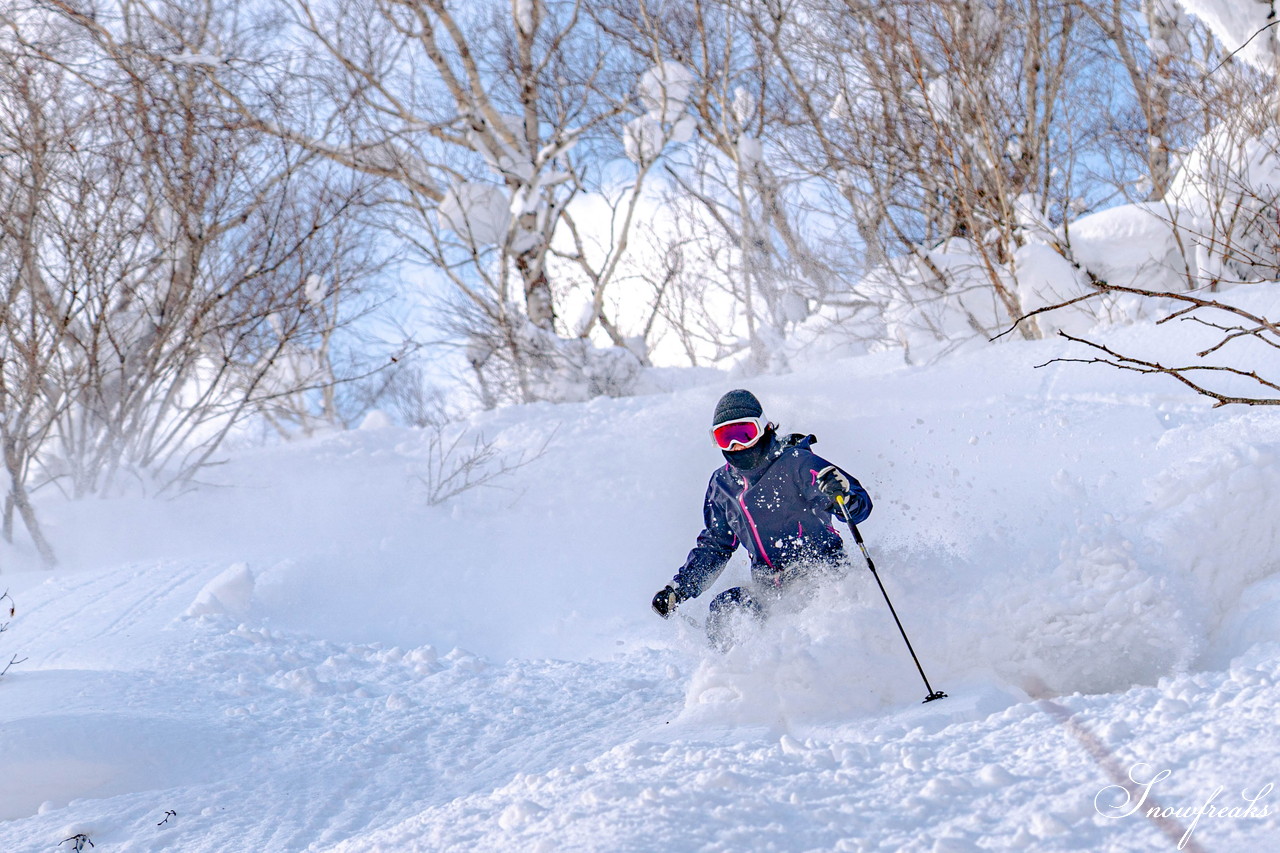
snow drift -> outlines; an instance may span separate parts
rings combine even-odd
[[[974,849],[976,845],[1145,849],[1147,827],[1100,816],[1091,800],[1110,780],[1030,697],[1056,695],[1126,758],[1179,768],[1182,779],[1165,799],[1193,798],[1208,783],[1258,787],[1277,753],[1275,737],[1257,731],[1277,699],[1280,577],[1273,519],[1280,508],[1280,419],[1266,410],[1213,411],[1171,383],[1071,365],[1034,368],[1065,351],[1047,340],[974,349],[930,367],[907,367],[892,352],[847,359],[750,384],[783,429],[816,432],[821,452],[856,473],[877,502],[862,530],[932,684],[952,698],[918,708],[925,691],[873,581],[855,558],[849,575],[724,657],[707,650],[697,627],[711,593],[746,579],[738,556],[712,591],[667,623],[648,612],[648,599],[683,559],[699,528],[702,490],[719,457],[705,439],[706,419],[728,380],[656,396],[508,409],[475,417],[469,427],[506,453],[547,452],[497,483],[432,507],[423,498],[430,434],[384,426],[240,454],[201,492],[164,504],[119,500],[44,505],[69,564],[59,572],[10,571],[4,580],[19,608],[0,647],[28,659],[0,680],[0,749],[13,771],[0,786],[0,848],[44,851],[80,831],[106,850],[253,850],[660,849],[659,825],[694,847],[735,850],[757,842],[790,849]],[[1274,822],[1232,820],[1196,831],[1237,848],[1274,830]],[[1164,331],[1134,327],[1139,342]],[[32,560],[10,548],[6,565]]]

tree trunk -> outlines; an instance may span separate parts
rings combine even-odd
[[[22,518],[45,568],[54,568],[57,563],[56,555],[44,534],[29,499],[25,484],[22,479],[22,468],[17,458],[17,450],[11,437],[6,437],[4,451],[5,463],[11,478],[11,488],[9,500]]]

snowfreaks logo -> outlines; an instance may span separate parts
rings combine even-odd
[[[1165,807],[1155,803],[1152,793],[1154,787],[1173,773],[1170,769],[1161,770],[1145,782],[1139,780],[1150,771],[1150,766],[1140,762],[1131,768],[1128,775],[1131,784],[1106,786],[1094,798],[1095,809],[1102,816],[1112,819],[1122,819],[1140,812],[1156,822],[1191,821],[1183,829],[1177,848],[1184,849],[1202,818],[1265,818],[1272,814],[1271,806],[1260,804],[1273,790],[1273,784],[1267,783],[1254,794],[1247,789],[1241,792],[1241,800],[1248,805],[1217,803],[1225,787],[1219,786],[1198,806],[1179,808]]]

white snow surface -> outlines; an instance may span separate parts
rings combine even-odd
[[[1171,382],[1047,360],[1070,352],[1052,340],[969,347],[932,366],[906,366],[891,352],[836,360],[748,383],[783,429],[817,433],[817,450],[859,476],[877,504],[861,531],[931,683],[950,697],[931,703],[871,574],[861,564],[802,608],[777,614],[747,642],[722,657],[706,648],[697,625],[710,593],[663,622],[647,604],[683,560],[700,527],[704,480],[720,461],[705,432],[716,398],[744,382],[727,378],[654,396],[514,408],[475,417],[469,426],[513,456],[548,444],[544,455],[499,482],[433,506],[424,500],[430,433],[379,425],[236,455],[195,492],[170,502],[41,500],[63,566],[42,572],[21,542],[0,554],[16,613],[0,637],[0,663],[25,658],[0,679],[0,851],[68,850],[81,834],[99,851],[310,851],[1175,850],[1182,833],[1207,850],[1269,850],[1278,834],[1280,635],[1280,413],[1259,409],[1212,409]],[[711,592],[744,581],[741,553]],[[1123,332],[1136,347],[1158,333],[1141,325]],[[1145,815],[1156,804],[1171,815],[1162,823]]]

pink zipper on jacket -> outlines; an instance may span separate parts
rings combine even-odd
[[[747,506],[745,498],[750,487],[746,477],[742,476],[744,488],[738,500],[752,533],[753,537],[756,542],[761,557],[767,566],[772,570],[776,570],[766,551],[753,518]]]

